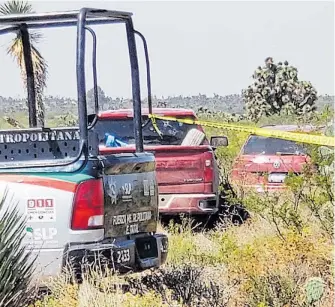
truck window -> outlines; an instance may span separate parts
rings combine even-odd
[[[306,152],[303,146],[293,141],[284,140],[275,138],[270,138],[258,136],[251,136],[247,142],[244,146],[243,150],[243,154],[248,155],[256,154],[275,155],[276,153],[289,154],[305,154]]]
[[[148,123],[143,129],[143,133],[144,145],[181,145],[188,132],[192,129],[198,127],[195,125],[185,124],[172,121],[156,120],[158,127],[162,134],[162,138],[158,135],[151,122]],[[121,141],[130,145],[134,144],[134,133],[133,118],[125,119],[102,120],[98,121],[94,129],[98,132],[100,144],[105,144],[106,140],[106,133],[111,134]]]

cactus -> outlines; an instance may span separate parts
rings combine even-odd
[[[320,301],[323,295],[325,288],[325,284],[322,278],[316,277],[311,277],[307,282],[305,288],[307,296],[307,302],[311,305],[312,305],[317,302],[321,302]]]
[[[309,119],[315,110],[315,103],[317,99],[317,92],[310,82],[302,81],[298,80],[298,70],[285,61],[284,65],[280,62],[276,65],[272,63],[272,58],[267,58],[265,66],[257,68],[253,75],[254,83],[246,89],[242,91],[242,95],[245,105],[248,119],[257,121],[263,116],[268,116],[276,114],[282,114],[289,115],[293,114]]]

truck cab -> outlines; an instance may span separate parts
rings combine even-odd
[[[142,109],[143,125],[142,132],[145,151],[153,153],[156,159],[156,169],[159,197],[159,211],[161,215],[177,215],[184,213],[195,215],[211,215],[217,213],[219,208],[219,169],[215,157],[213,148],[205,135],[201,126],[194,124],[185,124],[169,120],[156,119],[156,128],[148,117],[149,109]],[[99,149],[101,153],[113,153],[126,150],[130,152],[134,152],[133,123],[133,112],[130,108],[100,112],[96,126],[99,137]],[[162,108],[153,108],[152,111],[155,115],[197,120],[195,111],[188,109]],[[116,139],[119,143],[115,145],[108,144],[108,135]]]
[[[75,270],[76,276],[80,278],[83,263],[100,265],[100,260],[107,264],[108,268],[123,271],[131,270],[135,271],[158,267],[166,261],[168,246],[167,236],[157,233],[158,211],[158,189],[156,175],[156,164],[154,155],[143,150],[141,106],[138,65],[135,38],[136,32],[133,27],[131,13],[85,8],[78,11],[24,14],[0,16],[0,34],[13,33],[22,35],[22,41],[26,71],[29,117],[29,128],[0,130],[0,196],[5,196],[5,202],[0,214],[0,219],[6,211],[16,208],[26,221],[26,235],[23,243],[35,259],[36,269],[34,277],[41,283],[48,277],[56,276],[68,265]],[[88,69],[85,62],[85,40],[90,34],[93,38],[93,50],[98,39],[93,28],[109,24],[118,23],[124,25],[126,30],[132,80],[133,112],[131,135],[135,143],[134,151],[130,152],[122,149],[115,153],[100,151],[98,142],[99,112],[99,102],[97,92],[97,73],[95,52],[91,69],[94,81],[95,113],[87,120],[86,84],[85,76]],[[76,28],[76,77],[79,124],[73,127],[36,127],[36,91],[29,41],[29,30],[71,26]]]

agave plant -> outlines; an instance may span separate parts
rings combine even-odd
[[[47,70],[48,66],[45,60],[37,49],[36,45],[42,37],[40,33],[36,32],[29,32],[30,39],[32,62],[33,66],[35,83],[36,99],[37,121],[39,126],[44,127],[45,108],[43,100],[43,92],[46,85]],[[26,88],[26,74],[23,51],[22,35],[19,29],[15,34],[14,38],[7,49],[8,54],[12,56],[16,61],[19,67],[24,84],[24,88]],[[12,0],[0,5],[0,15],[17,14],[23,14],[32,13],[33,11],[32,5],[29,2]]]
[[[32,295],[31,280],[34,269],[34,263],[35,259],[31,258],[31,252],[26,250],[22,243],[23,242],[25,227],[25,221],[18,211],[14,204],[7,201],[7,193],[6,191],[0,202],[0,307],[16,307],[25,306],[28,302]]]

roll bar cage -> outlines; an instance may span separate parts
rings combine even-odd
[[[0,16],[0,35],[12,32],[21,32],[26,72],[29,115],[29,125],[32,130],[45,132],[49,128],[41,128],[37,130],[36,109],[35,84],[31,53],[29,34],[28,29],[34,29],[77,26],[76,66],[77,91],[79,123],[80,149],[78,154],[75,159],[65,162],[50,163],[48,166],[62,166],[69,165],[77,161],[84,155],[86,163],[90,154],[96,155],[96,153],[89,144],[89,133],[90,127],[88,127],[87,118],[86,88],[85,75],[85,53],[86,31],[92,35],[93,41],[92,64],[93,62],[93,76],[95,100],[95,113],[99,113],[99,105],[97,91],[96,48],[96,37],[95,32],[88,26],[118,23],[124,23],[126,27],[127,41],[131,67],[132,95],[134,114],[134,133],[136,152],[143,152],[141,102],[139,69],[136,45],[135,35],[139,36],[142,41],[144,48],[146,64],[147,84],[149,111],[150,114],[152,110],[150,73],[150,67],[147,44],[143,35],[134,29],[132,19],[132,13],[92,8],[83,8],[78,11],[73,11],[8,15]],[[28,166],[20,166],[16,163],[15,167],[9,166],[4,168],[25,168]],[[34,164],[28,167],[41,167]]]

